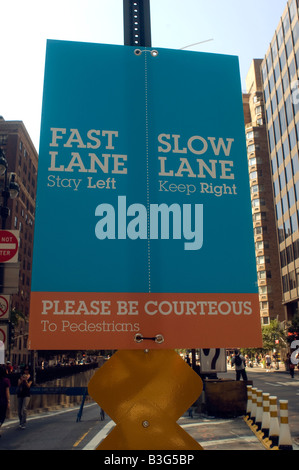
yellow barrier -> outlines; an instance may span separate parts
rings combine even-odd
[[[251,418],[252,400],[252,385],[247,385],[247,399],[246,414],[244,418],[245,421],[247,422]]]
[[[244,420],[258,438],[268,450],[293,450],[292,440],[288,420],[288,400],[279,400],[280,410],[280,421],[278,417],[277,397],[261,391],[251,386],[247,386],[247,402],[246,415],[244,416]]]
[[[270,395],[269,393],[263,393],[263,414],[261,431],[262,433],[262,439],[268,438],[269,437],[270,419],[270,403],[269,399]]]
[[[289,427],[288,416],[288,401],[286,400],[281,400],[279,401],[280,407],[280,430],[278,446],[279,450],[293,450],[291,435]]]

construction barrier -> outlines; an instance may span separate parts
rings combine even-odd
[[[281,400],[279,401],[280,407],[280,429],[278,446],[279,450],[293,450],[292,441],[289,427],[288,418],[288,401],[286,400]]]
[[[270,399],[269,401],[270,394],[268,393],[263,393],[263,414],[261,431],[262,435],[261,437],[267,438],[269,437],[270,419]]]
[[[252,385],[247,385],[247,399],[246,414],[244,418],[245,422],[246,421],[250,420],[251,416],[252,402]]]
[[[252,398],[251,415],[250,419],[248,422],[249,426],[252,427],[255,423],[256,414],[257,406],[257,396],[256,391],[257,393],[257,388],[253,387],[252,390]]]
[[[262,399],[262,390],[257,390],[256,393],[257,397],[257,401],[256,406],[257,404],[256,410],[255,427],[255,431],[257,432],[261,430],[262,423],[263,409],[262,404],[263,406]]]
[[[246,412],[244,420],[258,438],[268,450],[293,450],[292,440],[288,420],[288,400],[279,400],[280,410],[280,421],[278,415],[277,397],[269,394],[248,386],[247,389],[248,398]]]

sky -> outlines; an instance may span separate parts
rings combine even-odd
[[[23,121],[38,152],[39,140],[46,44],[47,39],[51,39],[123,45],[123,0],[21,0],[7,1],[1,0],[0,54],[1,60],[0,85],[0,114],[6,121],[13,120]],[[246,92],[245,78],[253,58],[263,58],[268,48],[288,0],[150,0],[152,46],[158,48],[181,49],[194,43],[203,42],[185,50],[234,55],[239,56],[242,88]]]

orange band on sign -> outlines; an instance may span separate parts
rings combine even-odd
[[[197,348],[231,348],[240,346],[245,347],[259,347],[261,340],[258,294],[250,294],[138,293],[98,293],[32,292],[31,297],[31,317],[29,336],[29,349],[141,349],[148,348],[152,349]],[[154,340],[159,336],[159,341]]]

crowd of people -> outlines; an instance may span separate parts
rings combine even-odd
[[[236,379],[240,380],[241,376],[245,380],[247,380],[246,367],[263,367],[268,373],[272,370],[279,370],[280,364],[279,356],[274,352],[271,357],[270,353],[263,354],[257,354],[253,357],[249,357],[248,355],[241,355],[240,351],[236,349],[234,353],[227,356],[227,362],[232,368],[235,367],[236,373]],[[295,362],[291,354],[289,352],[284,362],[285,368],[290,374],[293,379],[296,367],[299,371],[299,351],[295,358]]]

